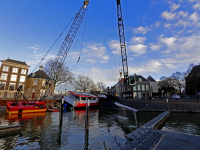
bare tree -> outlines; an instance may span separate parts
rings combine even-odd
[[[59,67],[54,65],[56,64],[55,63],[53,59],[49,59],[45,64],[44,70],[54,82],[55,86],[56,87],[63,83],[72,83],[72,82],[74,79],[74,75],[71,71],[70,72],[68,68],[64,63],[60,64],[59,63]]]
[[[184,78],[185,74],[184,73],[176,72],[177,73],[173,73],[172,76],[175,82],[174,87],[175,89],[179,89],[179,90],[181,94],[181,91],[184,87],[185,89],[185,76]]]
[[[85,89],[93,90],[97,87],[96,86],[92,79],[87,76],[84,76],[80,75],[72,82],[74,83],[72,83],[75,88],[75,90],[79,90],[84,92],[87,90]]]
[[[106,85],[102,82],[97,82],[97,86],[100,91],[100,92],[104,92],[106,88]]]

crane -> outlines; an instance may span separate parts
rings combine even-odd
[[[117,4],[117,8],[118,24],[119,35],[120,41],[121,55],[122,59],[123,71],[124,78],[125,92],[126,93],[128,92],[129,94],[129,84],[128,69],[127,57],[126,48],[125,38],[124,27],[122,13],[121,4],[120,0],[116,0]],[[120,75],[122,74],[120,71]]]
[[[85,0],[84,2],[83,0],[83,4],[79,10],[76,14],[73,21],[65,38],[59,50],[57,55],[54,60],[53,63],[52,67],[51,67],[48,75],[49,77],[39,90],[37,92],[35,95],[35,99],[36,99],[40,96],[41,92],[42,91],[46,91],[40,100],[45,100],[49,94],[51,90],[49,90],[53,88],[52,80],[55,81],[54,76],[54,70],[58,71],[59,73],[59,69],[61,72],[61,69],[64,64],[64,62],[66,58],[70,48],[80,27],[83,20],[84,19],[87,8],[88,3],[89,5],[89,0]],[[21,91],[21,88],[18,88],[18,93],[19,93],[23,94],[19,91]],[[26,100],[27,100],[23,95],[22,95],[25,99]],[[43,57],[42,60],[44,59]],[[18,97],[17,98],[18,100]]]

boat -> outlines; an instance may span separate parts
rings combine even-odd
[[[45,111],[50,112],[59,112],[61,110],[57,109],[48,109]]]
[[[94,95],[87,93],[80,92],[76,92],[68,91],[69,95],[68,96],[64,96],[64,102],[75,108],[82,108],[88,106],[92,107],[97,106],[99,106],[98,99],[98,97]]]
[[[46,106],[44,101],[27,101],[23,100],[25,101],[15,102],[8,102],[7,104],[6,111],[9,115],[18,114],[33,113],[37,113],[46,112]]]

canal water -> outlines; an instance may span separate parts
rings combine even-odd
[[[96,110],[89,110],[89,132],[86,131],[85,120],[86,114],[86,110],[76,110],[74,111],[70,111],[64,112],[63,117],[63,122],[61,130],[59,124],[59,112],[50,113],[52,112],[25,115],[19,116],[14,116],[0,115],[0,127],[9,124],[16,124],[20,122],[24,124],[23,125],[21,131],[13,134],[0,137],[0,149],[6,150],[9,149],[18,149],[22,150],[33,149],[41,149],[48,150],[50,149],[55,150],[59,149],[80,150],[87,149],[96,150],[100,150],[104,149],[103,141],[105,141],[107,148],[118,149],[118,147],[115,142],[114,137],[117,137],[117,141],[123,146],[125,145],[126,141],[124,137],[124,133],[129,133],[152,119],[162,112],[137,112],[137,124],[135,120],[133,113],[129,111],[118,111]],[[200,113],[171,113],[171,117],[165,125],[160,130],[167,130],[180,132],[184,133],[200,135]]]

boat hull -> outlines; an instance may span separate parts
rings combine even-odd
[[[67,103],[69,105],[74,107],[75,108],[82,108],[83,106],[83,108],[87,106],[87,104],[88,106],[87,101],[77,101],[73,99],[68,96],[65,96],[64,99],[65,103]],[[90,100],[89,102],[89,106],[92,107],[98,107],[99,105],[98,101],[96,100]]]
[[[15,106],[13,102],[8,102],[7,105],[6,110],[7,114],[11,115],[18,114],[34,113],[39,113],[46,112],[46,107],[44,102],[42,101],[35,101],[27,103],[28,102],[22,101],[24,102],[20,102],[16,105]]]

